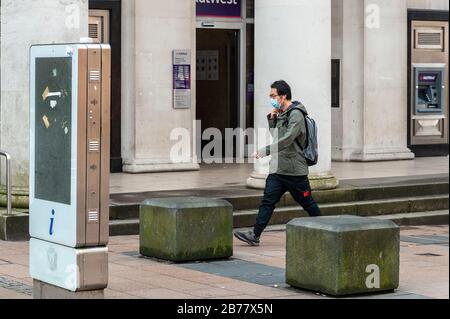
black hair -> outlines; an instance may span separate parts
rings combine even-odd
[[[271,86],[272,89],[276,89],[279,96],[286,96],[286,99],[290,101],[291,99],[292,101],[292,95],[291,88],[288,84],[288,83],[282,80],[281,80],[273,83]]]

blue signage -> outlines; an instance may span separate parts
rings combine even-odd
[[[55,214],[55,210],[52,210],[52,218],[51,216],[50,220],[49,235],[52,236],[53,236],[54,232],[54,228],[53,230],[54,224]]]
[[[191,88],[191,66],[189,65],[174,65],[173,68],[173,82],[174,86],[173,89],[178,90],[176,89],[190,90]]]
[[[196,8],[197,16],[208,16],[212,17],[233,18],[241,18],[241,0],[196,0]]]

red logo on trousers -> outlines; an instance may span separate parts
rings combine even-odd
[[[303,193],[304,198],[306,198],[310,196],[312,194],[308,191]]]

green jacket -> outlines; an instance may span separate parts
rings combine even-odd
[[[302,148],[306,147],[307,139],[307,134],[305,118],[302,112],[295,110],[291,111],[294,107],[302,110],[307,114],[306,108],[299,102],[293,102],[292,106],[285,112],[279,114],[277,118],[271,119],[271,115],[268,115],[269,128],[272,129],[271,133],[274,138],[274,143],[258,151],[259,154],[264,157],[272,155],[270,163],[270,174],[276,174],[292,176],[307,176],[309,173],[309,168],[303,153]]]

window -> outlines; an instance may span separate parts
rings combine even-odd
[[[338,59],[333,59],[332,62],[331,83],[331,87],[332,93],[331,91],[332,108],[339,108],[340,106],[340,60]]]
[[[246,3],[246,18],[253,19],[254,17],[254,0],[247,0]]]
[[[246,55],[246,61],[247,65],[246,70],[246,117],[247,120],[246,127],[250,128],[254,126],[254,24],[247,24],[247,34],[246,38],[247,42]]]

